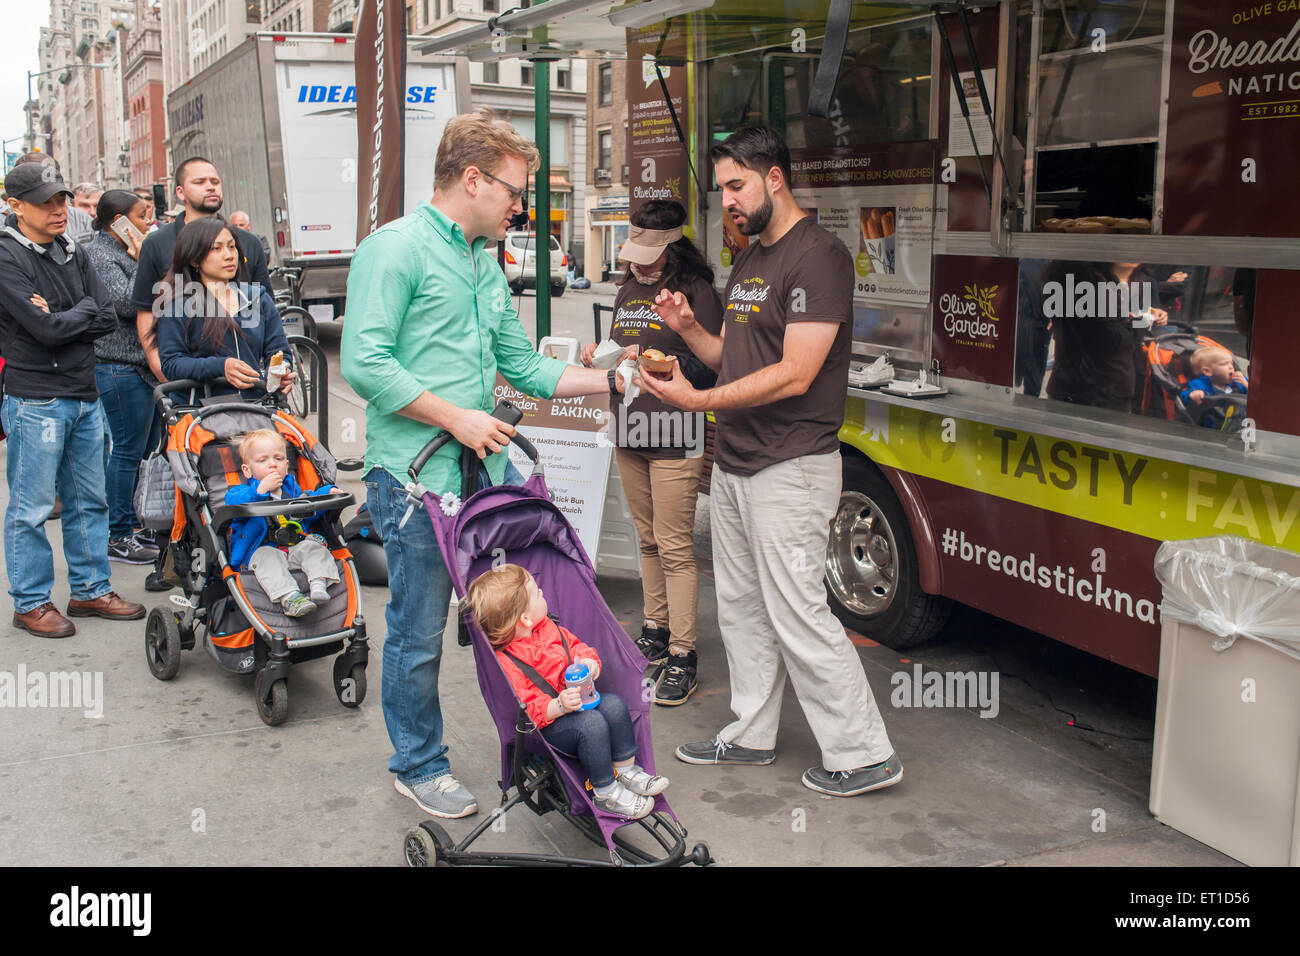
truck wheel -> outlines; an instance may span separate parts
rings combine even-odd
[[[831,610],[847,627],[897,650],[912,647],[932,638],[943,626],[951,612],[952,602],[946,598],[925,593],[920,586],[916,551],[907,519],[890,484],[873,464],[847,451],[843,457],[843,488],[838,509],[831,522],[826,563],[826,584]]]

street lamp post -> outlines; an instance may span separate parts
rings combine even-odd
[[[109,69],[112,64],[88,63],[76,63],[41,71],[27,71],[27,90],[28,94],[26,111],[27,115],[27,138],[29,147],[33,146],[33,136],[32,117],[30,107],[32,100],[32,82],[33,78],[45,75],[59,73],[76,68]]]

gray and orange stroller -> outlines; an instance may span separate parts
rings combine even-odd
[[[165,460],[175,487],[170,546],[183,593],[169,598],[175,607],[155,606],[146,622],[145,647],[149,669],[158,680],[172,680],[179,671],[182,650],[192,649],[201,635],[205,648],[225,671],[253,675],[257,713],[266,724],[281,724],[288,715],[288,680],[292,665],[334,654],[333,682],[342,705],[356,708],[365,697],[368,650],[356,569],[342,538],[341,511],[355,502],[353,494],[336,490],[322,496],[225,505],[226,489],[243,481],[237,449],[240,438],[251,430],[273,428],[286,439],[291,472],[305,491],[334,483],[337,464],[326,448],[288,413],[272,404],[233,400],[197,405],[178,405],[171,396],[203,388],[199,383],[184,379],[159,385],[154,396],[167,430]],[[324,537],[338,563],[340,582],[329,586],[330,601],[305,617],[291,619],[270,601],[252,574],[243,574],[229,565],[227,531],[234,518],[307,517],[321,512],[312,529]],[[301,588],[307,585],[300,571],[291,572]],[[156,507],[153,528],[163,523]]]

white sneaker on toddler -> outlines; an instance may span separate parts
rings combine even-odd
[[[309,582],[310,588],[309,598],[319,606],[328,603],[329,597],[326,583],[324,579],[314,579]]]
[[[634,763],[631,767],[620,771],[616,770],[619,782],[634,793],[644,796],[653,797],[665,791],[668,787],[670,782],[668,778],[663,776],[649,773]]]
[[[593,796],[596,806],[605,811],[632,820],[640,819],[650,814],[653,808],[653,798],[635,793],[615,780],[604,797],[593,788]]]

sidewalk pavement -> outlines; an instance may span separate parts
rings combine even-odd
[[[102,717],[85,716],[82,706],[0,710],[0,862],[25,865],[400,865],[403,835],[425,815],[395,791],[385,764],[391,752],[379,703],[386,589],[364,588],[363,603],[372,646],[366,702],[354,711],[339,706],[331,687],[329,658],[294,668],[288,722],[272,729],[255,713],[251,678],[223,673],[201,649],[186,653],[177,679],[164,684],[151,677],[144,660],[144,623],[78,619],[76,637],[41,641],[0,621],[0,676],[75,671],[102,674]],[[680,742],[711,738],[730,719],[725,657],[717,631],[715,593],[709,571],[707,500],[701,498],[700,689],[685,706],[652,709],[656,764],[673,782],[666,796],[689,833],[688,846],[704,840],[718,863],[736,865],[1234,865],[1234,861],[1156,822],[1146,811],[1151,742],[1102,741],[1065,727],[1036,690],[1004,673],[998,717],[986,719],[970,709],[891,707],[891,675],[920,663],[943,670],[988,668],[986,619],[960,615],[943,641],[905,656],[863,638],[854,638],[907,775],[896,787],[848,800],[821,796],[800,786],[800,774],[819,760],[808,726],[788,688],[775,764],[767,767],[700,767],[681,764],[671,754]],[[480,815],[443,824],[459,839],[497,805],[498,740],[478,690],[471,653],[450,638],[445,645],[440,687],[453,772],[479,797]],[[1052,655],[1079,653],[1037,637],[1021,646],[1005,640],[997,653],[1069,706],[1069,694],[1088,693],[1089,716],[1129,736],[1151,736],[1150,716],[1111,690],[1115,672],[1080,667],[1067,673]],[[500,833],[489,829],[475,847],[600,857],[602,852],[554,814],[541,818],[517,807]],[[640,581],[607,576],[601,590],[618,619],[639,632]],[[146,569],[114,564],[113,584],[124,597],[153,606],[167,597],[143,591]],[[360,405],[335,375],[331,441],[339,446]],[[58,522],[49,523],[59,577],[53,599],[62,608],[68,599]],[[363,499],[360,474],[352,471],[339,484]],[[0,481],[0,508],[7,504],[8,489]]]

